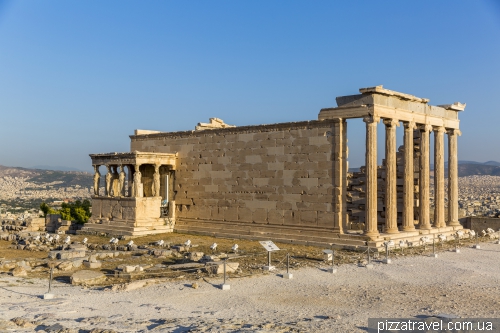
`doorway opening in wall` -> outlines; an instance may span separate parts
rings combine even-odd
[[[167,166],[161,166],[159,170],[160,174],[160,194],[162,198],[161,203],[161,217],[164,218],[169,217],[170,202],[173,200],[173,171]]]
[[[366,202],[365,191],[365,186],[366,177],[364,172],[366,145],[366,125],[361,117],[360,118],[348,119],[346,123],[347,145],[347,152],[346,156],[347,160],[346,185],[346,214],[344,228],[345,232],[350,233],[362,233],[365,228],[365,206]]]

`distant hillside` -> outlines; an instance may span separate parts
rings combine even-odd
[[[57,171],[75,171],[84,172],[83,170],[70,167],[60,166],[39,165],[38,165],[31,167],[31,169],[50,170]]]
[[[462,177],[474,175],[485,175],[500,176],[500,162],[492,161],[488,161],[483,163],[474,161],[464,161],[460,160],[458,163],[458,171],[459,177]],[[359,172],[359,168],[349,168],[349,172]],[[445,163],[445,173],[447,176],[448,170],[448,166],[446,161]],[[431,163],[430,167],[432,172],[434,167]]]
[[[86,172],[74,171],[59,171],[36,169],[32,169],[17,167],[8,167],[0,165],[0,177],[19,177],[28,178],[32,182],[39,184],[55,182],[63,182],[53,187],[68,187],[76,185],[79,185],[83,187],[89,187],[93,186],[92,174]]]
[[[500,166],[482,163],[483,164],[458,164],[458,173],[459,177],[474,175],[485,175],[500,176]],[[490,162],[485,162],[488,163]]]

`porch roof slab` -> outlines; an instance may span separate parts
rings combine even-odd
[[[123,152],[121,153],[117,152],[97,154],[90,154],[89,156],[91,157],[93,165],[124,165],[128,164],[137,165],[147,164],[160,165],[168,165],[175,167],[176,164],[177,154],[165,153],[149,152],[145,152],[135,151],[133,152]]]

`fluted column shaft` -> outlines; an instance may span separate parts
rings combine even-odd
[[[404,171],[403,194],[403,225],[402,227],[403,231],[411,231],[415,230],[414,223],[414,169],[413,165],[414,157],[414,151],[413,132],[415,128],[415,122],[404,122]]]
[[[445,219],[445,204],[444,175],[444,127],[435,127],[434,130],[434,201],[435,205],[434,216],[434,227],[440,228],[446,226]]]
[[[457,136],[461,133],[456,129],[449,129],[448,132],[448,176],[448,226],[457,226],[461,224],[458,221],[458,167],[457,144]]]
[[[430,191],[429,193],[430,160],[429,152],[430,144],[429,135],[432,128],[429,124],[420,126],[421,137],[420,142],[419,176],[419,229],[431,229],[430,218]]]
[[[379,237],[379,233],[377,227],[377,125],[380,119],[374,116],[368,116],[363,119],[366,124],[366,153],[365,157],[366,169],[366,194],[365,217],[365,223],[366,225],[365,234],[371,238]]]
[[[385,144],[385,172],[386,176],[385,185],[385,232],[390,233],[398,233],[397,222],[397,175],[396,152],[396,127],[399,126],[399,122],[393,119],[385,119],[384,122],[386,131]]]

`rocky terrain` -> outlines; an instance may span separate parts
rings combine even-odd
[[[489,241],[480,244],[482,249],[474,249],[464,245],[460,254],[449,251],[440,252],[437,258],[426,256],[396,256],[390,266],[375,260],[373,270],[354,264],[340,265],[336,274],[327,273],[327,263],[292,270],[293,279],[282,279],[283,267],[272,273],[262,273],[240,278],[229,277],[230,290],[221,291],[220,286],[223,282],[221,276],[206,277],[192,281],[181,278],[151,278],[146,284],[131,289],[81,286],[72,286],[57,278],[52,287],[55,298],[48,301],[40,298],[47,290],[47,279],[19,278],[4,274],[0,276],[0,302],[2,309],[0,316],[0,330],[20,332],[251,332],[367,332],[367,318],[426,318],[441,317],[500,318],[498,307],[500,300],[500,267],[497,263],[500,246]]]

